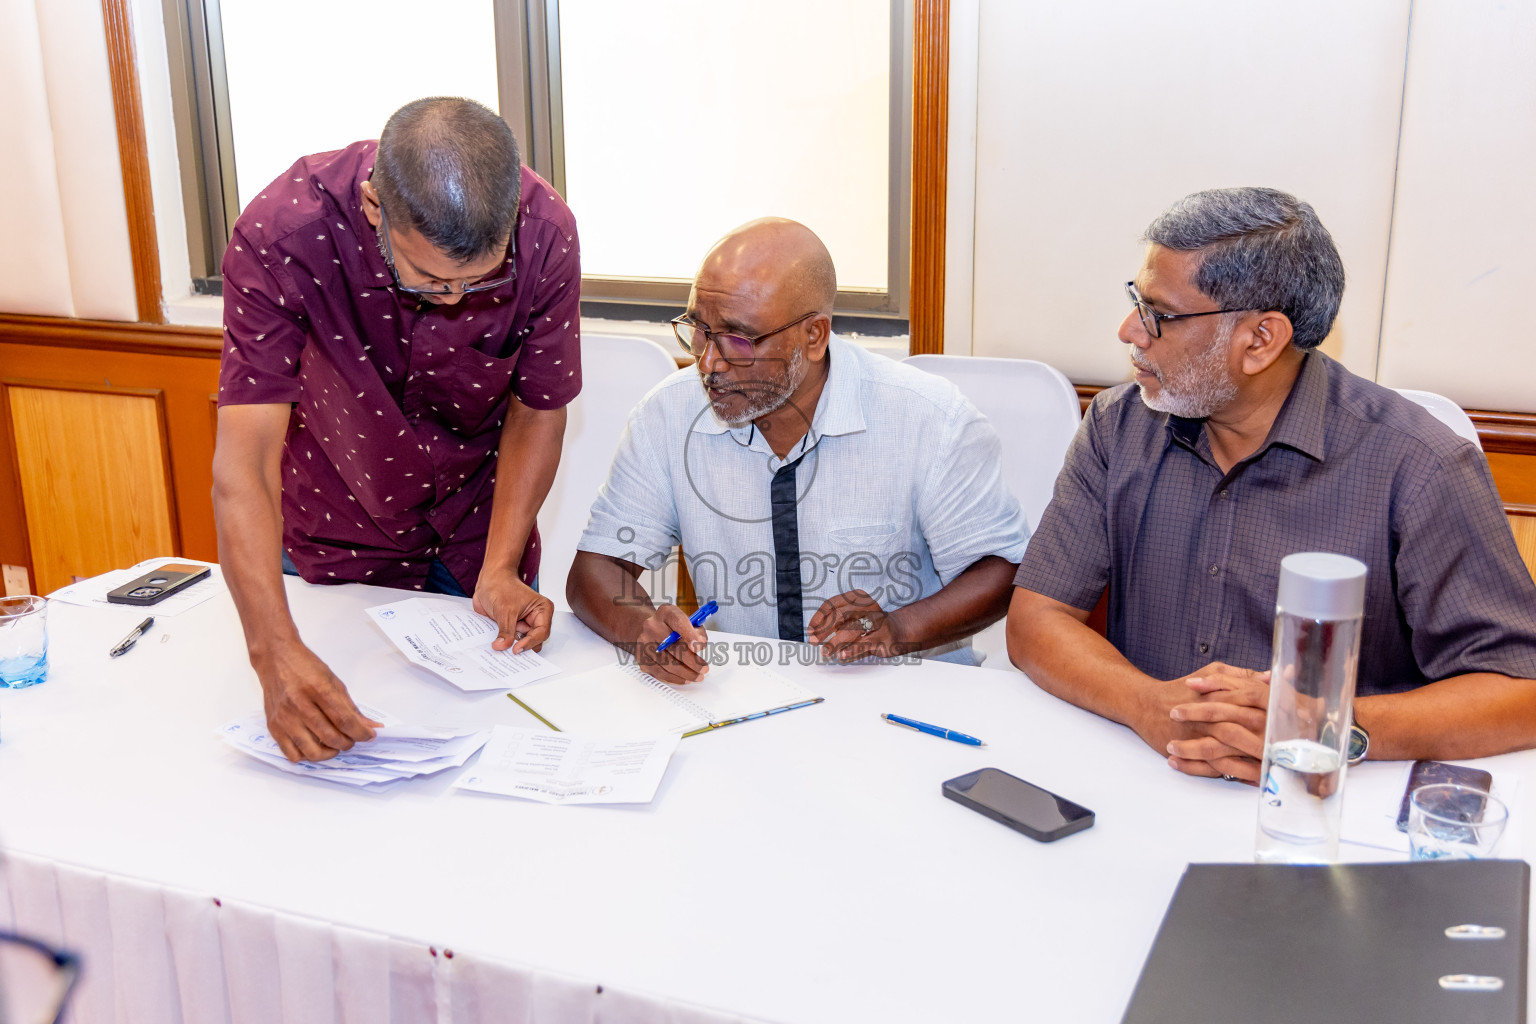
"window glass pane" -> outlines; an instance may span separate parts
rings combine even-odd
[[[887,289],[891,18],[890,0],[776,0],[768,4],[712,0],[560,0],[560,40],[567,197],[581,229],[583,273],[591,276],[691,278],[707,248],[730,228],[760,216],[781,215],[805,222],[825,240],[837,265],[840,288]]]
[[[340,148],[361,139],[377,139],[389,114],[408,101],[431,95],[465,95],[498,110],[493,9],[489,0],[371,0],[365,5],[334,0],[221,0],[220,4],[240,207],[244,208],[255,195],[301,156]]]

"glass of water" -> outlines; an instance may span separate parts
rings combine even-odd
[[[25,595],[0,598],[0,688],[22,688],[42,682],[48,673],[47,652],[46,601],[41,597]]]
[[[1500,800],[1476,788],[1452,784],[1436,784],[1422,787],[1414,791],[1410,799],[1408,830],[1412,860],[1479,859],[1491,856],[1504,832],[1508,819],[1508,809]]]

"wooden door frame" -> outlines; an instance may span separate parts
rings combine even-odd
[[[914,0],[911,207],[911,254],[909,296],[910,354],[944,352],[944,322],[948,137],[950,0]]]

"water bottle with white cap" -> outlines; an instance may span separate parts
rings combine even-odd
[[[1258,817],[1256,859],[1263,862],[1331,863],[1337,860],[1345,774],[1355,688],[1367,567],[1360,561],[1342,555],[1312,552],[1288,555],[1281,562]]]

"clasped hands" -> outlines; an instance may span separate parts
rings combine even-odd
[[[876,599],[864,590],[852,590],[827,599],[811,618],[806,635],[807,641],[820,647],[824,658],[842,664],[868,657],[890,657],[909,653],[917,647],[902,634],[898,614],[884,611]],[[701,681],[710,669],[704,651],[708,636],[703,628],[691,625],[686,614],[675,605],[661,605],[642,624],[634,642],[636,661],[645,672],[664,682],[678,685]],[[656,647],[673,631],[681,638],[665,651],[657,653]]]
[[[1268,707],[1270,674],[1214,662],[1187,676],[1164,683],[1138,734],[1166,757],[1170,766],[1188,774],[1206,777],[1228,776],[1256,786],[1259,782]]]

